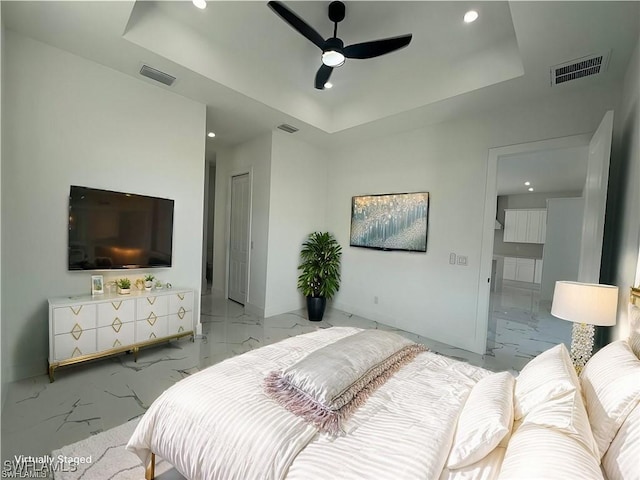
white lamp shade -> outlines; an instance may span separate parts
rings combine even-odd
[[[555,287],[551,311],[552,315],[561,319],[573,322],[599,326],[615,326],[616,320],[618,297],[618,287],[608,285],[583,283],[566,281],[557,281]]]

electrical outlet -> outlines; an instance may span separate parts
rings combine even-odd
[[[374,301],[373,299],[374,304],[378,304],[378,296],[374,296]]]
[[[452,252],[451,254],[450,252],[449,262],[450,264],[455,265],[456,263],[456,254]]]
[[[459,255],[457,258],[457,264],[463,266],[467,266],[468,264],[468,257],[466,256]]]

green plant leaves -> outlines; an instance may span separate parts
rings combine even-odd
[[[303,244],[301,252],[301,262],[298,268],[301,272],[298,278],[298,289],[306,296],[331,298],[338,291],[340,283],[340,273],[341,247],[330,232],[313,232]]]

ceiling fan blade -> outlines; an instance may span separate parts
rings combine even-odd
[[[321,90],[325,89],[325,85],[329,79],[332,73],[333,68],[323,64],[319,69],[316,75],[315,80],[315,88]]]
[[[348,58],[359,59],[363,59],[372,58],[386,54],[407,46],[411,42],[412,34],[408,34],[400,36],[394,37],[351,45],[344,48],[343,51],[344,56]]]
[[[321,49],[322,49],[325,41],[321,35],[282,3],[277,1],[269,1],[268,6],[278,15],[293,28]]]

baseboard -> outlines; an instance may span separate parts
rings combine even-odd
[[[285,306],[272,307],[264,309],[264,317],[266,318],[299,310],[305,308],[304,300],[294,303],[293,302]]]

